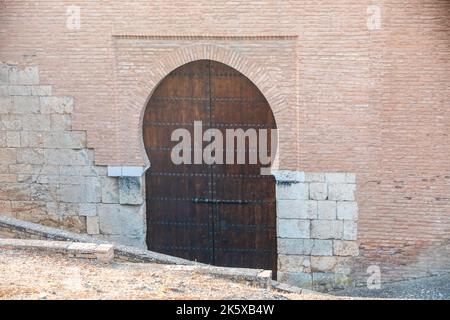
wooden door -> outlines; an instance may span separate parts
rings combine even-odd
[[[275,121],[269,105],[263,95],[251,81],[239,72],[223,64],[207,60],[200,60],[182,66],[170,73],[157,88],[149,101],[144,118],[144,142],[152,167],[146,172],[147,232],[148,249],[155,251],[205,263],[223,266],[270,269],[276,272],[277,259],[276,248],[276,225],[275,182],[273,176],[260,175],[261,163],[248,164],[249,154],[258,150],[247,145],[242,150],[236,149],[235,154],[242,152],[246,155],[246,164],[196,164],[175,165],[171,159],[171,150],[178,143],[170,141],[174,129],[185,128],[194,136],[194,121],[203,121],[203,132],[209,128],[219,129],[226,138],[226,129],[276,129]],[[224,147],[224,160],[227,152]],[[203,148],[209,143],[204,141]]]

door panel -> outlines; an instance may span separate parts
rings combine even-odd
[[[189,164],[175,165],[171,160],[172,148],[179,142],[172,142],[170,138],[174,129],[185,128],[193,136],[193,121],[203,121],[203,132],[210,127],[221,130],[225,139],[227,129],[276,129],[275,121],[267,101],[254,84],[239,72],[223,64],[207,60],[202,60],[187,64],[173,71],[159,85],[150,99],[144,117],[144,142],[151,166],[146,175],[147,221],[147,241],[148,249],[206,263],[224,266],[271,269],[276,272],[276,227],[275,182],[273,177],[260,175],[261,163],[248,164],[249,153],[258,153],[258,146],[251,149],[248,143],[241,151],[236,144],[233,148],[235,154],[240,152],[246,155],[246,164]],[[203,148],[209,143],[202,142]]]

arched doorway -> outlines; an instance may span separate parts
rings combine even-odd
[[[252,153],[260,154],[261,140],[258,134],[258,144],[252,146],[249,138],[243,147],[234,149],[233,163],[228,162],[226,141],[223,141],[223,159],[225,164],[207,164],[202,157],[205,147],[213,141],[203,141],[201,134],[209,129],[217,129],[226,139],[227,129],[258,130],[267,130],[270,151],[270,129],[276,129],[275,119],[267,101],[257,87],[246,77],[236,70],[224,64],[209,60],[198,60],[179,67],[166,76],[155,90],[149,101],[145,111],[143,128],[144,144],[151,164],[146,174],[147,234],[147,245],[150,250],[205,263],[223,266],[270,269],[276,272],[277,261],[275,183],[273,176],[260,174],[263,165],[258,157],[256,163],[249,161]],[[181,128],[194,140],[190,147],[190,163],[173,162],[173,150],[179,141],[172,141],[174,131]],[[237,164],[238,153],[245,154],[245,164]]]

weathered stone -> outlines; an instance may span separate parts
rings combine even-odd
[[[4,63],[0,63],[0,85],[4,85],[9,84],[9,72],[10,66]]]
[[[277,242],[278,246],[278,253],[280,254],[297,255],[307,255],[311,254],[311,251],[313,247],[313,240],[309,239],[287,239],[279,238]],[[331,247],[331,242],[330,244],[330,249]]]
[[[331,220],[335,220],[336,218],[337,203],[334,201],[318,201],[318,219]]]
[[[354,201],[355,199],[355,195],[356,185],[354,184],[349,184],[333,183],[328,185],[328,199],[330,200],[341,201]]]
[[[11,211],[14,215],[18,216],[22,214],[31,215],[46,215],[47,213],[47,207],[46,202],[40,201],[12,201],[11,204]]]
[[[310,254],[314,256],[332,256],[333,254],[333,245],[332,240],[320,240],[314,239],[313,242],[311,249]]]
[[[16,163],[16,157],[17,159],[16,153],[17,153],[16,149],[12,148],[2,148],[0,154],[0,164],[11,164]]]
[[[23,201],[30,200],[31,189],[29,184],[17,183],[3,183],[0,189],[0,200],[8,200]]]
[[[323,173],[305,173],[305,181],[308,182],[325,182],[325,174]]]
[[[45,132],[33,131],[23,131],[21,132],[20,133],[20,143],[21,147],[25,147],[25,148],[29,147],[34,148],[43,148],[44,146],[44,140]]]
[[[100,238],[106,240],[110,242],[122,245],[131,246],[144,249],[145,249],[146,251],[147,247],[144,234],[142,234],[137,236],[115,235],[98,235],[95,237]]]
[[[285,283],[302,288],[307,289],[311,289],[312,287],[312,276],[310,273],[298,272],[279,272],[278,275],[278,281]]]
[[[343,232],[343,239],[346,240],[357,240],[357,222],[353,221],[344,221],[343,224],[344,231]]]
[[[44,164],[45,160],[44,159],[44,150],[42,149],[30,148],[19,148],[21,149],[17,149],[17,163],[32,164]]]
[[[310,238],[310,220],[288,219],[278,219],[277,222],[278,233],[278,237],[283,238]]]
[[[72,120],[70,116],[69,115],[59,114],[52,114],[50,115],[51,119],[51,130],[60,131],[67,130],[71,130],[72,126]]]
[[[38,68],[36,67],[32,67],[20,68],[13,66],[9,68],[9,83],[15,85],[35,85],[39,84],[39,79]]]
[[[337,218],[343,220],[357,220],[358,218],[358,207],[356,202],[338,202],[337,205]]]
[[[309,184],[305,183],[292,183],[290,184],[277,184],[276,187],[276,194],[277,200],[300,200],[302,199],[307,200],[309,197]]]
[[[90,182],[86,182],[86,184],[74,185],[60,185],[58,191],[58,195],[59,199],[64,202],[75,203],[95,203],[100,202],[101,198],[101,190],[100,185],[97,181],[93,180]]]
[[[102,244],[98,245],[95,251],[97,260],[103,263],[109,263],[113,261],[114,259],[114,246],[109,244]]]
[[[311,222],[311,238],[318,239],[342,239],[343,235],[343,222],[334,220],[316,220]]]
[[[101,204],[98,208],[98,212],[100,220],[100,230],[102,234],[117,235],[137,236],[141,236],[144,234],[145,224],[145,219],[142,208],[138,206],[127,206],[111,204]]]
[[[9,96],[9,86],[5,85],[0,85],[0,98],[3,97]]]
[[[359,253],[359,246],[357,242],[355,241],[350,241],[334,240],[333,249],[334,255],[339,256],[357,256]]]
[[[118,180],[117,178],[103,177],[101,178],[102,190],[102,203],[119,203],[119,185]]]
[[[310,199],[315,200],[326,200],[328,195],[327,184],[325,183],[310,183]]]
[[[285,218],[308,219],[313,219],[317,218],[317,201],[305,200],[277,200],[277,214],[279,218]]]
[[[64,149],[44,149],[44,155],[45,159],[48,164],[61,165],[88,165],[91,163],[89,157],[88,151],[85,149],[80,150]]]
[[[30,185],[31,189],[31,199],[35,201],[45,201],[52,202],[50,201],[60,200],[57,196],[57,192],[58,186],[55,185],[41,184],[34,183]]]
[[[12,173],[25,174],[29,174],[33,173],[33,166],[29,164],[12,164],[10,165],[9,166],[9,172]]]
[[[327,272],[334,271],[334,269],[337,263],[337,259],[336,257],[328,256],[312,256],[311,259],[311,268],[312,272]]]
[[[9,96],[1,96],[0,99],[0,114],[6,114],[10,113],[13,107],[12,106],[12,98]]]
[[[1,116],[1,122],[6,130],[18,131],[22,130],[37,131],[46,131],[50,130],[50,119],[48,115],[32,114],[8,114]]]
[[[326,182],[329,183],[346,183],[346,173],[327,173],[325,174]]]
[[[297,255],[287,255],[282,254],[278,255],[278,270],[281,271],[305,272],[310,272],[311,263],[310,262],[310,258],[309,256]]]
[[[138,205],[144,203],[141,177],[118,177],[119,185],[119,203],[122,204]]]
[[[60,148],[77,149],[86,148],[86,133],[82,131],[67,131],[63,132],[51,132],[44,136],[44,148]]]
[[[47,209],[48,213],[55,216],[66,217],[74,216],[78,216],[80,207],[78,203],[74,203],[54,202],[47,202]]]
[[[346,182],[349,183],[356,183],[356,174],[354,173],[346,173]]]
[[[13,174],[0,174],[0,183],[10,183],[17,182],[17,175]]]
[[[7,131],[6,134],[6,143],[7,147],[11,147],[16,148],[20,147],[20,132],[16,131]]]
[[[52,97],[40,97],[40,110],[42,114],[71,114],[73,111],[74,101],[72,97],[56,97],[50,96]]]
[[[331,290],[334,286],[334,280],[335,276],[334,273],[325,273],[319,272],[321,273],[313,273],[312,276],[312,283],[313,289],[319,291],[323,292]]]
[[[8,89],[9,95],[14,96],[26,96],[31,95],[31,86],[19,85],[12,85],[8,87]]]
[[[92,235],[96,235],[100,233],[99,218],[96,216],[87,216],[86,219],[87,229],[87,233]]]
[[[305,180],[305,174],[304,172],[288,170],[277,170],[272,172],[273,175],[278,183],[293,183],[304,182]]]
[[[97,206],[96,204],[86,203],[81,203],[79,209],[79,215],[83,216],[92,217],[97,216]]]
[[[52,94],[52,87],[48,85],[43,85],[39,86],[31,86],[31,94],[34,96],[51,96]]]

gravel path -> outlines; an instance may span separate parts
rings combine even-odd
[[[333,292],[334,295],[352,296],[376,298],[403,299],[414,299],[437,300],[450,300],[450,275],[445,275],[443,276],[436,276],[417,279],[386,284],[382,284],[381,289],[377,290],[370,290],[366,288],[356,288]]]
[[[4,250],[0,252],[0,299],[259,299],[329,299],[334,297],[318,295],[303,295],[289,294],[269,289],[265,289],[251,285],[187,271],[169,270],[167,266],[156,264],[126,263],[115,263],[106,265],[90,260],[71,258],[36,252]]]

